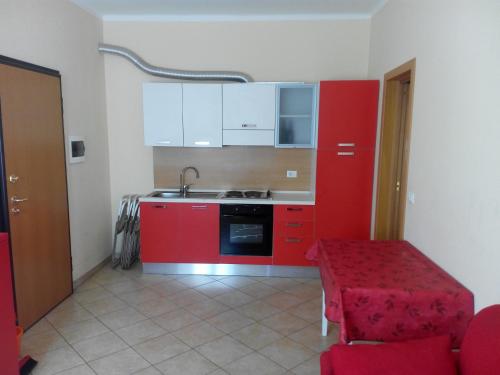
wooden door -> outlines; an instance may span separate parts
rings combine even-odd
[[[404,238],[404,219],[406,204],[407,182],[408,165],[411,125],[411,113],[413,97],[413,88],[415,76],[415,59],[386,74],[384,78],[384,96],[379,159],[377,197],[375,219],[375,239],[384,240],[400,240]]]
[[[17,313],[18,320],[24,328],[29,327],[72,293],[72,276],[64,140],[62,114],[62,104],[59,73],[52,71],[43,72],[4,63],[0,65],[0,102],[6,193],[11,245]]]

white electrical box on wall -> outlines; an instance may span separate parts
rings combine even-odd
[[[69,163],[80,163],[85,161],[85,138],[78,136],[69,136],[68,139],[69,146],[68,149],[70,158],[69,159]]]

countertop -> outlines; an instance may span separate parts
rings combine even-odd
[[[235,199],[211,198],[210,199],[204,198],[167,198],[146,196],[139,199],[140,202],[165,202],[188,203],[200,203],[231,204],[272,204],[276,205],[280,204],[303,205],[314,205],[315,201],[314,194],[307,191],[271,191],[271,195],[272,199],[257,199],[239,198]],[[163,191],[167,192],[179,191],[172,189],[157,189],[154,191]],[[223,192],[219,190],[210,190],[202,190],[205,192]],[[201,190],[191,189],[192,192],[198,192]]]

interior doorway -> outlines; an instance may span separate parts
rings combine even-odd
[[[375,220],[375,239],[382,240],[401,240],[404,236],[404,225],[407,190],[408,166],[412,118],[413,96],[415,78],[416,60],[414,59],[385,74],[384,79],[381,131],[378,171],[378,179]]]
[[[0,199],[1,231],[9,231],[17,318],[21,326],[27,329],[72,293],[72,278],[65,155],[60,74],[55,71],[6,57],[0,55]]]

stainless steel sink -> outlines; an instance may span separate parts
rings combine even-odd
[[[216,199],[221,194],[218,192],[188,192],[185,198],[204,199]],[[150,194],[151,197],[160,198],[184,198],[180,192],[174,191],[165,192],[163,191],[158,191]]]

